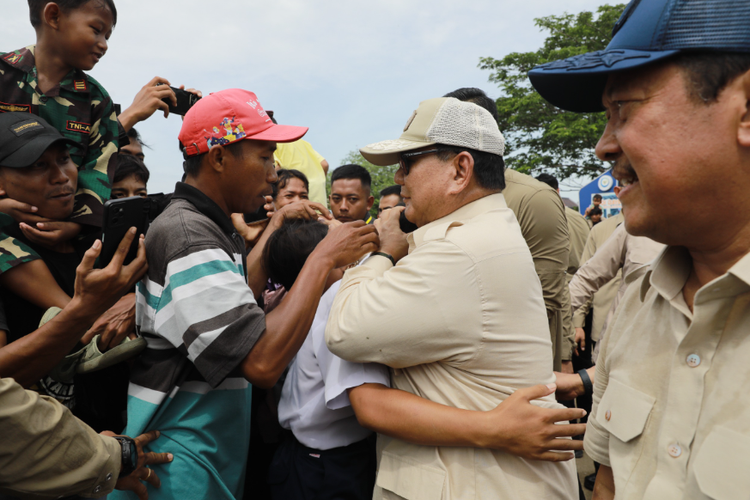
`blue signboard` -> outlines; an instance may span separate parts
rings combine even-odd
[[[583,215],[588,207],[592,205],[594,195],[599,193],[602,197],[602,202],[601,207],[604,213],[604,217],[610,217],[615,215],[620,212],[622,207],[613,190],[617,182],[611,174],[611,170],[602,174],[585,186],[579,192],[579,212]]]

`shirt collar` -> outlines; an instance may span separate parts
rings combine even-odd
[[[3,61],[13,67],[30,75],[33,80],[38,79],[35,60],[35,45],[31,45],[21,49],[8,53],[2,57]],[[59,82],[59,87],[68,91],[78,93],[90,93],[90,86],[88,78],[84,72],[77,69],[73,69]],[[57,86],[46,93],[48,95],[53,96],[58,94]]]
[[[173,199],[183,199],[195,206],[197,210],[213,221],[227,234],[231,235],[236,231],[231,220],[215,202],[200,190],[188,184],[181,182],[176,183]]]
[[[670,301],[680,293],[691,271],[692,261],[688,252],[684,247],[666,247],[653,262],[646,274],[642,283],[640,292],[641,300],[643,301],[648,290],[653,286],[661,296]]]
[[[426,242],[444,238],[449,228],[462,225],[464,221],[469,220],[477,216],[492,210],[501,209],[507,209],[507,205],[505,201],[504,196],[500,193],[490,195],[486,196],[467,204],[459,208],[453,212],[441,218],[431,222],[419,228],[407,236],[409,244],[409,252]]]
[[[750,285],[750,253],[748,253],[737,262],[727,273],[734,276],[746,284],[746,285]]]
[[[652,286],[663,298],[671,301],[681,293],[692,269],[692,259],[686,247],[666,247],[654,261],[647,272],[641,285],[640,294],[641,302],[645,299],[646,294]],[[701,288],[701,290],[712,285],[717,285],[719,281],[725,282],[729,280],[743,289],[750,289],[750,253],[748,253],[730,268],[727,273]],[[731,287],[732,289],[722,288],[716,290],[732,294],[738,289]]]

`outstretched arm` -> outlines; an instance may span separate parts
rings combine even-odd
[[[121,242],[115,255],[106,269],[96,270],[92,268],[101,248],[101,243],[98,239],[86,253],[76,272],[75,293],[73,298],[60,313],[36,331],[0,349],[0,377],[11,377],[26,388],[50,371],[75,345],[97,317],[114,304],[145,272],[147,268],[143,239],[140,240],[137,257],[127,266],[121,265],[135,236],[135,228],[131,228]]]
[[[559,425],[555,423],[580,418],[587,413],[581,409],[556,409],[542,408],[530,403],[531,400],[546,396],[554,392],[555,385],[540,385],[518,390],[494,409],[486,412],[463,410],[436,403],[407,392],[377,384],[364,384],[349,390],[349,397],[358,420],[362,426],[411,443],[435,446],[456,446],[499,449],[524,458],[553,461],[562,461],[572,459],[574,455],[560,450],[582,450],[583,442],[564,438],[585,433],[585,424]]]
[[[252,348],[242,364],[243,373],[250,382],[263,388],[269,388],[274,385],[303,343],[312,324],[319,300],[324,290],[326,280],[331,270],[354,262],[367,253],[375,250],[378,246],[378,238],[374,227],[365,225],[362,220],[342,225],[330,231],[309,256],[293,286],[279,306],[266,316],[266,329]]]

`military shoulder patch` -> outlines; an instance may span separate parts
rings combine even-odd
[[[74,80],[73,85],[74,83],[74,89],[77,91],[87,91],[88,89],[87,83],[86,80]]]
[[[7,103],[0,101],[0,112],[30,112],[31,105],[27,104],[15,104]]]
[[[78,122],[69,120],[66,124],[66,130],[81,133],[90,134],[91,130],[91,124],[86,123],[82,122]]]
[[[16,64],[22,60],[23,59],[23,55],[10,52],[3,57],[4,60],[10,64]]]

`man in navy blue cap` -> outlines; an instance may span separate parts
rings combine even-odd
[[[612,42],[605,50],[539,66],[528,73],[532,83],[545,99],[566,110],[585,112],[605,110],[609,121],[596,149],[598,157],[613,164],[613,174],[624,187],[620,193],[627,231],[668,245],[639,281],[629,287],[602,347],[596,373],[594,403],[585,440],[586,452],[601,465],[593,498],[633,498],[668,499],[741,498],[750,492],[750,402],[744,391],[750,372],[750,194],[750,0],[633,0],[614,28]]]

